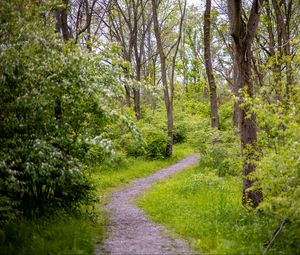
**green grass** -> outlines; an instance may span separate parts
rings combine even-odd
[[[37,221],[31,221],[20,218],[17,223],[9,225],[6,229],[0,230],[0,254],[33,255],[47,254],[52,255],[83,255],[94,254],[95,247],[104,237],[104,227],[106,219],[101,208],[96,207],[94,213],[98,217],[87,217],[84,212],[80,215],[68,215],[63,213],[57,212],[58,216],[54,216],[50,218],[44,218]],[[114,167],[109,168],[97,167],[91,170],[91,176],[96,186],[100,199],[100,207],[106,202],[109,194],[115,189],[137,178],[145,177],[159,169],[166,167],[194,152],[191,148],[184,144],[174,145],[174,157],[163,160],[146,160],[143,158],[129,158],[121,160],[121,162]]]
[[[96,240],[95,237],[101,235],[102,228],[95,228],[90,218],[85,217],[81,215],[81,216],[60,215],[53,217],[50,219],[40,219],[34,222],[22,219],[15,223],[8,226],[2,235],[0,254],[33,255],[49,254],[74,255],[84,255],[93,254]]]
[[[236,177],[228,176],[221,178],[208,171],[201,171],[200,166],[194,166],[187,170],[157,184],[137,202],[154,221],[166,225],[176,233],[186,239],[194,249],[200,253],[211,254],[262,254],[264,248],[263,244],[270,239],[270,237],[277,226],[278,222],[267,218],[254,212],[248,212],[241,204],[241,194],[242,184],[240,178]],[[285,250],[281,250],[281,254],[292,254]]]

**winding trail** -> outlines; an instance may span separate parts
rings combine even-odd
[[[155,182],[166,178],[169,176],[181,171],[187,167],[198,163],[200,155],[194,154],[167,168],[162,169],[158,171],[146,178],[138,179],[131,184],[116,192],[112,196],[109,203],[105,209],[110,216],[109,226],[107,228],[108,238],[105,240],[103,245],[96,252],[97,255],[103,254],[120,255],[138,255],[187,254],[193,254],[184,241],[176,238],[171,238],[172,234],[162,226],[150,221],[143,211],[134,204],[133,200],[140,196],[142,191],[150,187]]]

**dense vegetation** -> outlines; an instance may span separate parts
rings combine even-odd
[[[300,166],[300,95],[299,72],[300,61],[298,20],[300,5],[297,1],[262,0],[246,1],[223,1],[213,4],[208,0],[196,6],[181,0],[146,1],[58,0],[48,1],[13,0],[0,2],[0,254],[93,254],[97,242],[101,242],[105,220],[101,208],[111,189],[166,166],[195,151],[201,154],[201,161],[199,165],[154,187],[139,203],[153,219],[165,224],[190,241],[191,245],[200,252],[223,254],[249,254],[253,253],[294,254],[300,253],[300,190],[299,186]]]

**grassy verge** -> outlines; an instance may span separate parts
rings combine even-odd
[[[153,160],[147,160],[142,157],[132,158],[134,157],[129,157],[121,161],[121,163],[113,168],[107,168],[95,167],[93,176],[94,180],[97,184],[99,194],[105,194],[111,191],[112,188],[120,187],[122,185],[128,183],[136,178],[140,178],[145,177],[154,172],[162,168],[166,167],[175,163],[179,160],[193,153],[194,153],[194,149],[185,144],[179,144],[174,146],[174,153],[173,157],[167,159]]]
[[[194,166],[189,169],[155,185],[138,203],[154,221],[164,224],[189,241],[190,245],[199,253],[212,254],[262,254],[264,247],[264,243],[269,240],[278,223],[254,212],[250,213],[241,206],[241,190],[242,184],[240,178],[229,176],[221,178],[210,172],[201,172],[200,166]],[[284,249],[280,254],[290,254],[288,250]],[[276,254],[276,251],[271,249],[267,254]]]
[[[50,219],[40,219],[36,221],[21,220],[14,224],[9,225],[9,229],[5,229],[5,244],[1,246],[0,254],[33,255],[50,254],[71,255],[82,255],[93,254],[95,243],[95,236],[101,235],[101,229],[94,228],[91,222],[91,219],[86,217],[83,215],[72,216],[68,215],[60,215],[58,216],[54,216]]]
[[[104,233],[105,218],[100,208],[97,207],[93,213],[95,217],[88,217],[85,213],[73,215],[67,215],[63,213],[57,212],[57,215],[50,218],[46,218],[35,221],[31,221],[20,219],[18,223],[9,226],[8,229],[0,230],[0,254],[37,255],[43,254],[60,255],[84,255],[93,254],[96,244],[103,239]],[[100,205],[106,202],[107,195],[109,195],[114,188],[117,188],[137,178],[144,177],[159,169],[170,165],[193,152],[193,150],[184,144],[174,146],[174,157],[163,160],[146,160],[143,158],[129,158],[122,160],[119,164],[112,168],[107,168],[95,167],[91,173],[91,178],[93,179],[100,197]]]

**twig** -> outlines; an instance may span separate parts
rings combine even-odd
[[[267,244],[267,246],[264,252],[263,251],[263,255],[265,255],[269,249],[271,245],[275,239],[279,234],[282,230],[284,226],[288,221],[288,219],[287,218],[283,218],[282,220],[281,218],[281,223],[279,227],[277,228],[273,234],[271,239]]]

